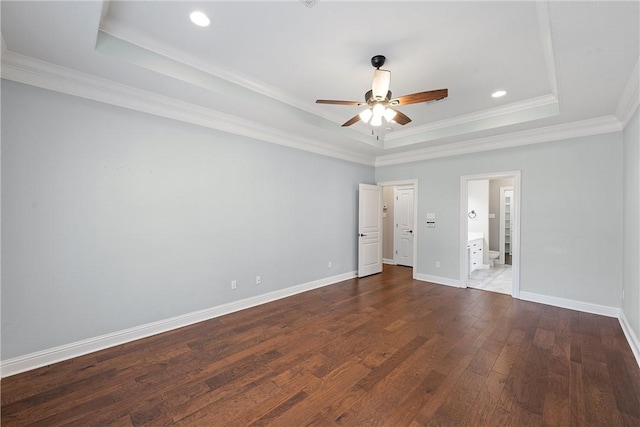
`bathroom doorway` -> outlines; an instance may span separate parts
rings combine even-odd
[[[462,287],[469,287],[508,294],[514,297],[519,297],[519,215],[520,193],[520,171],[465,176],[461,176],[460,207],[460,283]]]

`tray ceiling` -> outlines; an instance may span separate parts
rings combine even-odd
[[[174,2],[166,1],[70,2],[2,2],[3,77],[270,141],[367,163],[409,159],[416,153],[457,153],[455,147],[470,147],[474,150],[497,148],[490,140],[509,140],[504,135],[538,135],[546,129],[584,129],[588,122],[596,132],[621,127],[625,104],[637,102],[624,92],[637,90],[639,39],[639,4],[635,2],[450,2],[320,1],[310,8],[300,1]],[[378,53],[386,56],[394,96],[448,87],[450,96],[442,101],[398,107],[413,120],[404,127],[394,123],[375,128],[360,122],[347,129],[339,126],[363,108],[314,104],[316,99],[363,100],[374,72],[369,59]],[[196,27],[189,21],[189,12],[200,9],[212,19],[209,28]],[[491,98],[491,93],[500,89],[508,91],[503,98]],[[84,89],[69,89],[75,83]]]

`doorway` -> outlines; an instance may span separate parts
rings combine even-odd
[[[417,255],[418,231],[417,227],[418,187],[418,180],[408,180],[377,183],[383,188],[383,264],[392,265],[398,265],[412,268],[412,276],[415,280],[417,269]]]
[[[505,172],[475,175],[461,176],[460,199],[460,286],[477,288],[497,292],[508,293],[517,299],[519,296],[519,256],[520,202],[521,198],[520,179],[520,171]]]

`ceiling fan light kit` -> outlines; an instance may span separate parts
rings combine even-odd
[[[359,106],[366,105],[369,107],[344,123],[343,127],[350,126],[359,121],[369,124],[376,127],[381,126],[383,117],[387,123],[397,123],[401,125],[405,125],[412,121],[409,117],[399,111],[388,107],[392,106],[413,104],[417,103],[441,100],[448,96],[448,89],[442,89],[411,94],[392,99],[392,93],[390,90],[390,71],[379,69],[384,65],[386,58],[382,55],[377,55],[371,58],[371,63],[375,68],[372,83],[372,89],[365,93],[365,102],[329,100],[316,100],[316,103],[324,104],[343,105],[352,105]]]

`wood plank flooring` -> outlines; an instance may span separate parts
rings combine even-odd
[[[201,323],[3,379],[1,421],[3,426],[26,425],[131,426],[146,425],[225,426],[248,425],[299,426],[303,425],[412,426],[430,425],[461,426],[640,426],[640,371],[617,320],[518,300],[506,295],[471,289],[460,289],[411,280],[410,268],[387,266],[382,274],[344,282]]]

